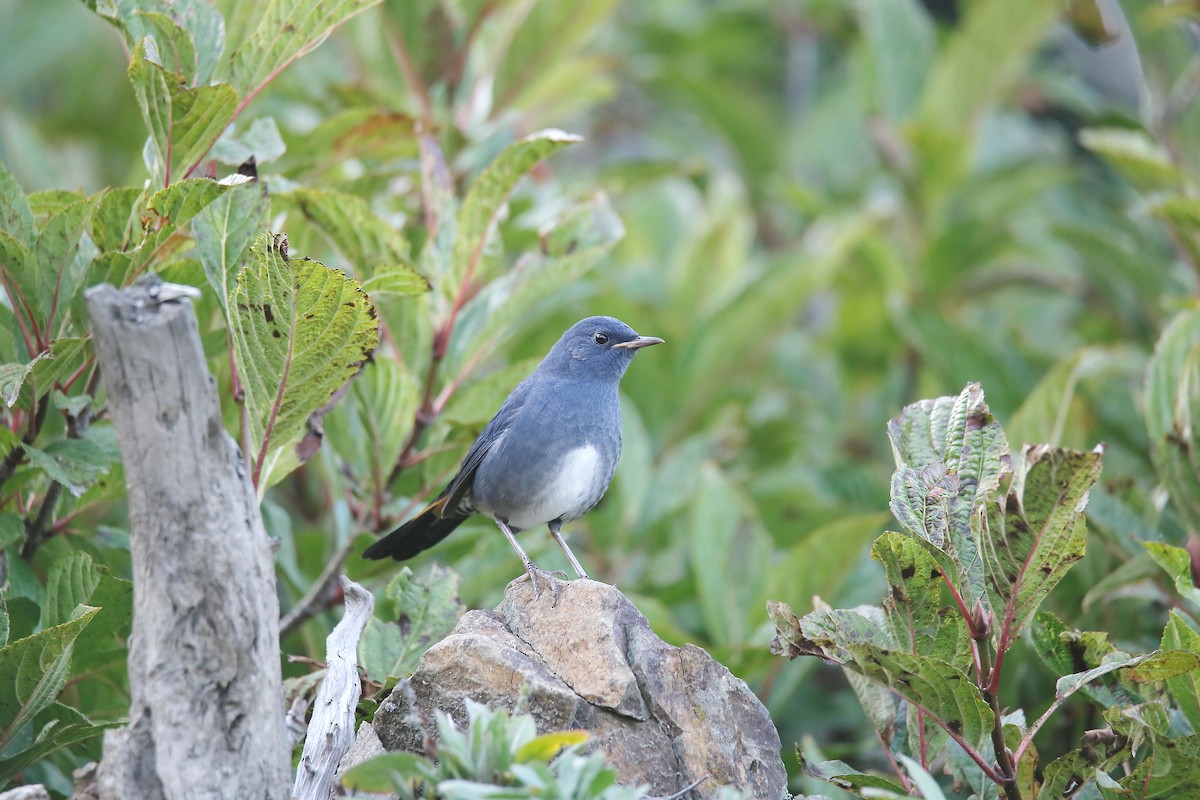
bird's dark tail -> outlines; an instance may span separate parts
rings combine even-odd
[[[390,557],[398,561],[406,560],[433,546],[446,537],[471,515],[455,511],[449,511],[444,508],[447,499],[443,498],[431,504],[422,513],[368,547],[363,553],[363,557],[369,559],[382,559]]]

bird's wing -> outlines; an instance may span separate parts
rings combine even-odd
[[[473,484],[475,473],[485,457],[505,436],[514,418],[525,404],[530,394],[530,380],[526,379],[513,390],[496,414],[474,442],[461,464],[458,472],[447,487],[443,491],[439,499],[445,498],[444,513],[460,509]]]

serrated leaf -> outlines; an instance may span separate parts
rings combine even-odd
[[[374,275],[377,267],[407,260],[409,253],[408,243],[398,231],[374,214],[366,200],[359,196],[331,189],[306,188],[294,191],[291,197],[307,220],[317,225],[329,240],[355,268],[362,278]]]
[[[67,622],[13,642],[0,649],[0,753],[16,755],[10,747],[19,737],[29,736],[29,746],[33,745],[37,733],[26,730],[38,715],[50,707],[66,682],[76,639],[99,610],[81,605]]]
[[[283,68],[315,47],[335,28],[354,16],[377,4],[381,0],[270,0],[256,28],[231,56],[229,67],[230,80],[242,96],[248,95],[256,91]]]
[[[1008,470],[1008,446],[1002,430],[989,411],[980,384],[971,383],[956,397],[943,397],[906,406],[900,416],[890,421],[887,428],[897,466],[892,481],[891,509],[908,533],[928,543],[939,563],[948,574],[969,610],[988,602],[985,586],[982,541],[983,512],[986,502]]]
[[[133,237],[140,229],[139,212],[139,201],[143,196],[143,190],[135,188],[108,188],[103,191],[96,202],[91,219],[91,236],[99,248],[103,251],[126,250],[133,244]]]
[[[157,225],[168,225],[175,229],[181,228],[213,203],[220,197],[235,188],[207,178],[192,178],[185,180],[180,180],[150,196],[146,207],[158,217]]]
[[[390,677],[402,677],[412,672],[424,651],[447,634],[458,621],[465,609],[458,595],[460,579],[456,572],[433,564],[426,577],[418,577],[406,566],[389,583],[386,592],[387,601],[380,610],[381,617],[372,618],[359,645],[359,662],[372,679],[383,682]]]
[[[1014,465],[1014,473],[1008,495],[989,510],[989,534],[986,539],[988,576],[995,609],[1004,608],[1000,648],[1002,652],[1028,626],[1041,603],[1070,567],[1084,555],[1086,536],[1085,508],[1089,491],[1099,478],[1103,456],[1099,451],[1083,452],[1037,445],[1025,447]]]
[[[228,84],[207,85],[189,89],[183,77],[154,62],[148,55],[146,38],[137,42],[131,57],[129,75],[139,107],[150,134],[154,163],[148,164],[157,184],[168,185],[185,175],[211,147],[234,117],[238,103],[238,93]]]
[[[106,567],[95,564],[86,552],[71,551],[57,558],[51,566],[47,578],[45,598],[42,607],[41,627],[51,627],[69,619],[74,609],[81,604],[99,608],[99,614],[79,637],[72,663],[72,676],[115,664],[121,664],[127,657],[126,641],[130,635],[132,623],[132,582],[113,576]]]
[[[1195,608],[1200,609],[1200,590],[1193,581],[1191,557],[1187,550],[1158,542],[1146,542],[1145,546],[1153,561],[1166,572],[1173,582],[1177,592]]]
[[[90,356],[91,342],[90,337],[69,337],[53,340],[47,349],[36,359],[26,380],[26,388],[30,382],[35,385],[39,397],[48,394],[55,385],[66,380],[81,368],[86,359]]]
[[[522,177],[541,161],[566,145],[581,141],[580,137],[551,129],[534,133],[506,147],[473,183],[457,216],[455,239],[445,288],[455,291],[467,275],[475,274],[491,231],[508,197]]]
[[[228,189],[195,216],[192,226],[198,253],[206,276],[228,318],[228,298],[251,245],[264,226],[270,205],[265,184],[255,182]]]
[[[250,263],[239,274],[230,302],[232,342],[239,375],[245,392],[251,443],[258,453],[254,460],[256,479],[268,454],[282,450],[302,436],[309,416],[329,403],[335,392],[357,373],[378,343],[378,321],[373,307],[358,283],[342,272],[306,258],[298,260],[287,256],[286,237],[265,234],[253,245]]]
[[[28,246],[32,244],[34,228],[33,214],[27,197],[5,165],[0,160],[0,231],[14,238],[18,243]]]
[[[108,469],[111,463],[109,455],[95,443],[88,439],[57,439],[40,449],[27,444],[22,445],[29,457],[31,465],[46,472],[49,477],[61,484],[77,498]]]
[[[413,268],[398,264],[381,266],[363,284],[363,289],[370,297],[401,296],[414,296],[430,291],[430,282]]]
[[[87,270],[98,253],[96,247],[84,233],[90,227],[91,201],[80,201],[67,206],[48,220],[38,237],[34,253],[37,264],[39,279],[34,299],[39,318],[52,336],[57,331],[50,327],[53,316],[60,313],[68,307],[81,287]]]
[[[182,72],[190,85],[203,85],[208,83],[224,45],[224,19],[215,5],[208,0],[84,0],[85,5],[120,31],[124,36],[127,47],[131,50],[146,36],[154,36],[160,51],[176,52],[180,49],[191,52],[191,59],[163,59],[174,72]],[[187,44],[176,45],[166,42],[186,35]]]

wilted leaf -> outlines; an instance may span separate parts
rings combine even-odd
[[[239,376],[245,390],[252,447],[258,451],[254,459],[256,479],[268,455],[290,445],[302,435],[310,415],[327,404],[336,391],[355,375],[378,344],[378,322],[372,305],[357,283],[342,272],[307,258],[296,260],[286,254],[286,237],[266,234],[253,245],[251,261],[240,273],[230,299],[232,340]]]
[[[1029,624],[1041,603],[1070,567],[1084,555],[1086,532],[1084,513],[1088,492],[1100,476],[1102,452],[1083,452],[1039,446],[1026,446],[1015,463],[1013,478],[1007,496],[989,511],[988,554],[986,561],[994,608],[1004,609],[999,648],[1002,652]]]

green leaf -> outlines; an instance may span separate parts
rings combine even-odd
[[[1175,703],[1194,731],[1200,731],[1200,669],[1191,672],[1168,678],[1166,682]],[[1163,634],[1160,646],[1162,650],[1183,650],[1200,657],[1200,634],[1189,625],[1176,611],[1172,610]]]
[[[108,188],[103,191],[96,202],[94,211],[91,218],[91,237],[102,251],[126,250],[132,245],[135,234],[140,232],[139,201],[144,195],[143,190],[135,188]]]
[[[1196,431],[1200,423],[1200,310],[1182,312],[1172,319],[1160,337],[1147,369],[1145,391],[1145,415],[1155,466],[1175,508],[1193,535],[1200,534],[1200,440]]]
[[[833,760],[814,763],[805,758],[799,753],[800,769],[805,774],[832,784],[844,790],[856,793],[863,789],[880,789],[901,796],[905,795],[903,787],[893,780],[875,775],[860,772],[841,761]]]
[[[55,385],[68,379],[79,370],[90,355],[91,345],[91,337],[67,337],[53,340],[34,363],[25,384],[34,383],[39,398],[51,392]]]
[[[92,205],[91,201],[80,201],[67,206],[48,220],[38,238],[34,252],[39,278],[35,296],[38,318],[45,326],[49,326],[53,316],[66,310],[82,285],[87,271],[98,252],[92,242],[83,236],[89,227]]]
[[[469,277],[480,278],[479,265],[491,231],[508,197],[522,177],[543,160],[566,145],[581,141],[580,137],[551,129],[536,132],[506,147],[473,183],[458,214],[448,277],[442,287],[444,291],[457,291],[460,283]]]
[[[182,73],[190,86],[207,84],[224,47],[224,21],[218,8],[209,0],[84,0],[84,4],[123,33],[128,48],[133,49],[145,36],[154,36],[159,51],[175,54],[175,58],[164,58],[164,62],[172,71]]]
[[[324,40],[330,31],[352,17],[377,4],[380,0],[270,0],[256,28],[232,54],[229,69],[230,80],[242,96],[251,96],[287,65],[313,49]]]
[[[1028,626],[1041,603],[1070,567],[1084,556],[1086,537],[1085,508],[1089,491],[1098,479],[1101,471],[1102,451],[1085,452],[1027,445],[1015,463],[1012,481],[1007,496],[990,510],[986,561],[994,608],[1004,608],[1000,650],[1004,650]]]
[[[286,237],[265,234],[253,245],[251,262],[240,272],[230,300],[233,350],[246,396],[251,446],[258,450],[254,460],[256,480],[268,455],[279,451],[299,439],[310,416],[329,402],[333,394],[357,373],[378,343],[378,321],[373,307],[358,283],[341,272],[307,258],[296,260],[287,255]]]
[[[228,84],[208,85],[193,89],[188,87],[184,78],[151,60],[159,56],[147,48],[148,39],[142,39],[137,44],[131,57],[129,73],[139,107],[150,134],[154,162],[148,165],[157,184],[168,185],[186,174],[212,146],[233,118],[238,105],[238,93]]]
[[[798,620],[785,605],[772,602],[768,606],[768,613],[775,623],[777,638],[772,644],[772,652],[791,658],[801,655],[813,655],[835,662],[892,691],[929,714],[932,721],[953,737],[976,749],[984,748],[994,723],[994,716],[982,697],[979,689],[965,672],[945,661],[896,649],[897,645],[880,625],[882,614],[878,609],[818,610]]]
[[[19,243],[27,246],[32,244],[34,229],[33,214],[26,196],[4,163],[0,160],[0,232],[7,234]]]
[[[342,783],[345,788],[359,792],[387,793],[401,787],[407,787],[410,796],[414,796],[419,784],[435,785],[439,778],[437,769],[427,760],[413,753],[397,752],[389,752],[375,756],[347,770],[342,777]]]
[[[149,198],[147,208],[159,217],[154,224],[179,229],[185,225],[234,187],[205,178],[193,178],[177,181],[166,188],[158,191]]]
[[[927,11],[918,0],[893,0],[882,3],[859,3],[854,6],[865,41],[862,55],[868,61],[873,86],[874,104],[887,119],[895,123],[907,118],[917,101],[936,48],[936,29]]]
[[[429,280],[412,268],[401,264],[393,264],[378,268],[363,284],[364,290],[371,298],[389,296],[415,296],[430,291]]]
[[[0,752],[10,757],[20,751],[13,747],[22,743],[22,736],[29,739],[28,747],[33,746],[36,731],[30,736],[31,723],[50,707],[65,684],[76,639],[99,610],[81,605],[69,621],[8,644],[0,650]]]
[[[411,432],[420,400],[420,385],[405,366],[395,359],[383,358],[371,361],[352,383],[348,399],[344,398],[324,419],[325,439],[345,462],[357,480],[365,482],[369,478],[371,492],[385,492],[393,469]]]
[[[1172,580],[1176,590],[1193,608],[1200,609],[1200,590],[1193,581],[1191,557],[1187,550],[1158,542],[1146,542],[1145,546],[1151,557],[1168,575]]]
[[[305,188],[294,191],[291,197],[307,220],[317,225],[357,272],[360,277],[373,276],[379,267],[406,261],[409,255],[408,243],[397,230],[374,214],[366,200],[359,196],[330,189]]]
[[[49,569],[40,627],[48,628],[68,620],[75,607],[83,605],[99,608],[99,614],[79,637],[72,663],[72,674],[77,675],[115,664],[123,664],[127,656],[126,642],[131,632],[132,620],[132,582],[113,576],[106,567],[96,565],[86,552],[72,551],[58,557]]]
[[[543,762],[548,762],[555,758],[561,751],[567,748],[585,743],[590,739],[590,735],[587,731],[579,730],[570,730],[540,735],[520,747],[515,754],[515,758],[518,763]]]
[[[482,378],[467,385],[454,394],[443,413],[445,419],[458,424],[473,426],[482,426],[492,418],[503,402],[516,386],[536,368],[538,361],[533,358],[514,363],[492,372]]]
[[[211,157],[218,162],[234,166],[243,165],[253,158],[260,171],[262,166],[277,160],[286,153],[286,147],[273,117],[262,117],[254,120],[246,130],[240,134],[235,134],[235,127],[231,125],[213,147]]]
[[[29,457],[31,465],[46,472],[49,477],[63,485],[70,492],[77,497],[110,468],[111,461],[108,454],[94,442],[88,439],[56,439],[40,449],[27,444],[22,445]]]
[[[263,228],[270,208],[270,202],[265,184],[256,181],[251,183],[233,187],[223,193],[196,215],[192,226],[198,254],[208,280],[228,318],[228,298],[236,278],[255,238]]]
[[[1002,429],[990,413],[979,384],[971,383],[957,398],[943,397],[906,406],[900,417],[890,420],[888,429],[897,467],[892,479],[891,508],[896,518],[909,533],[928,543],[939,563],[951,578],[968,609],[974,609],[977,603],[987,603],[981,542],[983,513],[986,502],[1008,470],[1008,446]]]
[[[25,533],[24,521],[21,516],[9,511],[0,511],[0,551],[18,543],[23,540]]]
[[[10,408],[16,403],[22,387],[29,374],[38,361],[51,355],[49,349],[39,354],[31,361],[25,364],[8,364],[0,365],[0,396]]]
[[[713,642],[721,646],[745,641],[743,606],[735,600],[738,581],[730,580],[731,559],[736,555],[734,550],[746,547],[743,534],[747,526],[744,521],[745,499],[735,489],[720,469],[710,462],[699,465],[699,487],[686,525],[691,535],[690,545],[687,549],[695,589],[706,631]]]
[[[35,715],[2,751],[6,757],[0,757],[0,787],[5,784],[28,767],[58,749],[86,742],[100,735],[106,730],[124,726],[125,720],[94,722],[75,709],[59,703],[53,703]]]
[[[0,649],[7,645],[10,633],[10,620],[5,593],[0,593]]]
[[[383,618],[375,617],[370,621],[359,646],[359,662],[372,680],[384,682],[390,677],[401,677],[411,673],[425,650],[445,636],[455,626],[465,609],[458,595],[460,579],[457,573],[433,563],[426,577],[418,577],[408,567],[404,567],[389,584],[386,591],[386,601],[379,610]]]
[[[1128,128],[1088,128],[1080,132],[1079,141],[1082,146],[1101,155],[1113,164],[1135,184],[1147,188],[1169,187],[1181,186],[1186,182],[1179,168],[1174,165],[1168,152],[1156,143],[1146,132]]]

